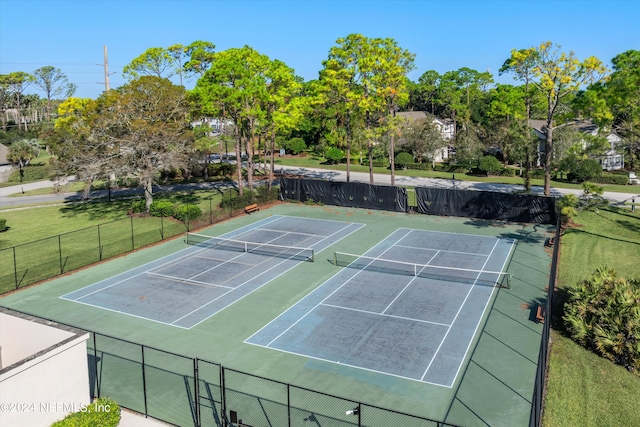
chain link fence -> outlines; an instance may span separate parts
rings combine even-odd
[[[235,189],[224,191],[219,198],[210,197],[197,205],[193,203],[177,204],[176,209],[185,213],[180,220],[173,217],[161,216],[150,216],[146,214],[133,214],[125,218],[11,247],[0,249],[0,295],[74,270],[104,260],[171,238],[189,231],[208,226],[244,213],[244,207],[253,203],[265,204],[275,202],[278,197],[278,190],[274,189],[270,191],[265,187],[256,192],[247,191],[240,197]]]
[[[93,332],[88,343],[88,355],[92,398],[109,397],[128,409],[178,426],[211,427],[305,426],[342,427],[386,427],[390,426],[427,427],[454,426],[447,423],[404,413],[281,382],[225,367],[219,364],[201,359],[188,357]]]

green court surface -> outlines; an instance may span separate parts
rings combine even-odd
[[[542,325],[535,322],[536,305],[545,301],[551,258],[543,243],[554,230],[553,226],[509,223],[333,207],[296,204],[281,204],[251,215],[239,217],[197,232],[219,236],[276,215],[324,219],[365,225],[346,237],[315,253],[315,262],[302,262],[190,329],[185,329],[70,301],[60,297],[121,273],[185,249],[184,236],[17,292],[0,299],[0,305],[96,332],[178,354],[218,363],[226,367],[355,401],[464,426],[528,426]],[[453,387],[446,387],[249,344],[245,341],[332,277],[341,269],[331,263],[335,251],[363,255],[400,228],[479,235],[518,240],[505,268],[512,275],[509,288],[495,288]],[[163,405],[158,401],[164,382],[182,382],[183,378],[151,371],[152,390],[159,390],[150,405]],[[184,367],[167,366],[168,371],[188,373],[192,367],[186,358]],[[124,406],[140,410],[143,404],[133,399]],[[151,355],[158,360],[154,366],[161,365],[161,354]]]

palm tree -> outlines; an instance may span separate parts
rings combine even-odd
[[[8,157],[12,162],[18,164],[20,172],[20,182],[23,182],[24,170],[24,166],[28,165],[32,159],[38,157],[40,150],[40,145],[38,139],[24,139],[13,143],[9,148]]]

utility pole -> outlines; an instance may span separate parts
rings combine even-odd
[[[96,65],[103,66],[104,70],[104,80],[105,92],[109,91],[110,89],[109,79],[109,75],[115,73],[109,73],[108,66],[108,60],[107,45],[103,46],[104,64],[98,64]]]
[[[110,90],[109,81],[108,60],[107,46],[105,45],[103,46],[104,60],[104,71],[105,87],[105,91],[109,91]]]

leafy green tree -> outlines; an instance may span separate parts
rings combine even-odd
[[[417,159],[419,163],[422,163],[424,158],[430,159],[435,163],[435,158],[436,150],[442,149],[446,145],[442,137],[441,133],[432,120],[426,119],[413,120],[407,121],[401,124],[399,145],[403,150],[407,150],[411,152],[413,157]]]
[[[273,60],[268,65],[265,76],[267,80],[266,97],[263,102],[263,109],[265,113],[264,128],[270,144],[269,150],[270,154],[269,161],[269,182],[268,187],[271,191],[275,165],[274,160],[276,146],[276,136],[288,134],[302,122],[305,110],[318,103],[317,96],[302,96],[302,88],[301,79],[295,76],[294,70],[281,61]]]
[[[33,80],[34,85],[44,92],[47,102],[46,116],[48,121],[50,119],[51,111],[51,103],[54,98],[67,98],[72,96],[77,87],[75,84],[68,82],[68,78],[63,74],[61,70],[53,67],[54,66],[44,66],[34,71]]]
[[[241,154],[243,146],[247,156],[247,182],[251,192],[253,188],[254,152],[253,139],[257,132],[260,121],[265,120],[264,104],[268,97],[267,86],[267,74],[271,62],[267,56],[261,54],[249,46],[241,48],[234,48],[216,53],[210,68],[198,81],[193,92],[193,97],[201,113],[215,117],[229,117],[233,122],[236,135],[235,149],[237,162],[237,177],[240,195],[243,195],[243,184]]]
[[[408,92],[406,86],[406,73],[412,69],[414,55],[400,48],[394,39],[369,38],[359,34],[352,34],[336,41],[337,45],[331,48],[328,59],[324,62],[324,68],[320,78],[326,82],[330,93],[336,94],[342,109],[342,117],[346,117],[347,137],[347,178],[349,178],[351,141],[354,133],[353,124],[362,123],[366,129],[370,182],[373,183],[373,141],[375,132],[371,129],[378,119],[386,117],[386,125],[390,130],[395,128],[394,122],[389,117],[394,115],[398,105],[405,103],[408,99]],[[361,120],[352,120],[359,115]]]
[[[193,74],[202,77],[209,68],[215,58],[215,46],[213,43],[205,41],[197,40],[185,47],[185,52],[190,59],[184,64],[183,69],[189,74]]]
[[[22,102],[23,95],[28,86],[34,82],[34,76],[28,73],[19,71],[21,72],[14,72],[4,75],[0,75],[0,85],[7,94],[8,98],[12,99],[11,106],[16,109],[17,113],[16,123],[19,129],[22,122],[21,118]],[[24,121],[24,130],[27,131],[27,121]]]
[[[614,128],[622,138],[627,151],[631,169],[635,169],[635,162],[640,152],[640,50],[629,50],[618,55],[612,59],[613,71],[609,79],[605,84],[607,100],[610,109],[613,116]]]
[[[175,60],[166,48],[155,47],[148,49],[129,63],[123,69],[123,75],[130,80],[136,79],[142,76],[155,76],[161,78],[170,78],[176,74]]]
[[[184,88],[173,84],[167,79],[151,76],[143,76],[117,89],[105,93],[98,99],[95,113],[92,117],[90,141],[95,141],[92,145],[100,147],[104,163],[111,169],[136,178],[144,190],[146,211],[148,212],[153,200],[153,181],[163,171],[170,168],[181,168],[186,166],[193,146],[193,133],[187,119],[188,107]]]
[[[578,91],[581,86],[591,84],[601,80],[604,76],[607,70],[600,60],[594,57],[587,58],[583,61],[579,61],[573,52],[565,53],[560,51],[560,46],[545,41],[539,47],[525,50],[523,54],[523,62],[527,63],[527,72],[532,74],[533,78],[532,83],[538,93],[545,99],[547,104],[546,115],[546,132],[544,165],[545,169],[544,188],[545,195],[550,195],[550,185],[553,156],[553,132],[556,125],[555,120],[561,109],[562,104]],[[511,51],[513,56],[516,51]]]
[[[613,269],[606,267],[600,267],[588,278],[569,290],[569,300],[565,305],[563,319],[571,338],[583,346],[624,367],[635,375],[640,375],[640,306],[638,302],[640,298],[640,278],[619,278]]]

